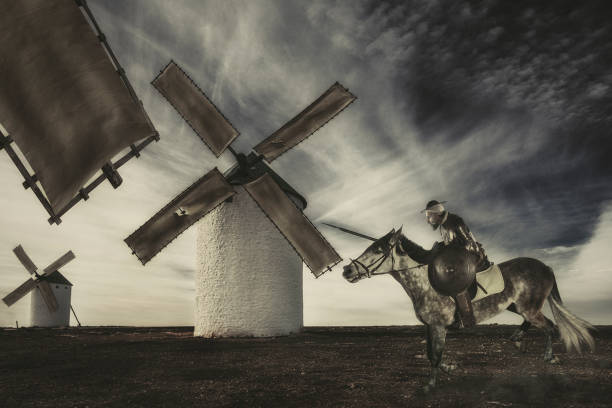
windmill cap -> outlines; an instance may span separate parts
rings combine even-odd
[[[434,207],[439,206],[437,205],[442,206],[442,204],[446,203],[448,201],[444,201],[430,200],[426,205],[425,209],[421,210],[421,214],[422,213],[433,208]]]
[[[281,177],[267,164],[262,160],[258,160],[251,164],[252,177],[244,178],[240,171],[240,167],[238,164],[227,170],[224,174],[225,178],[232,184],[240,185],[252,181],[256,178],[266,173],[270,174],[274,180],[285,193],[296,198],[302,205],[302,212],[307,206],[307,200]]]
[[[52,273],[48,275],[41,277],[41,279],[50,283],[53,283],[66,285],[73,286],[73,285],[68,279],[57,270]]]

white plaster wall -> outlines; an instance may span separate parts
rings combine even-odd
[[[302,262],[294,250],[242,187],[235,187],[237,193],[231,202],[222,204],[202,219],[198,225],[197,252],[195,336],[213,337],[230,336],[268,336],[285,335],[301,330],[303,323]]]
[[[37,287],[31,293],[30,326],[53,327],[69,326],[70,318],[71,286],[63,284],[49,283],[56,297],[58,304],[58,308],[55,312],[50,313]]]

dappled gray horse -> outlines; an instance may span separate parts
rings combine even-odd
[[[574,315],[563,306],[552,269],[540,261],[532,258],[516,258],[499,264],[505,286],[502,292],[490,295],[473,303],[474,314],[477,323],[484,321],[507,309],[522,316],[524,321],[511,338],[518,347],[526,331],[532,324],[546,332],[546,347],[543,359],[554,364],[559,361],[552,353],[552,337],[555,332],[555,324],[546,317],[541,310],[545,300],[548,299],[560,336],[568,351],[575,349],[580,353],[584,345],[594,350],[594,341],[589,331],[594,326]],[[418,264],[411,256],[422,255],[426,250],[408,239],[402,234],[401,228],[397,231],[393,230],[373,243],[356,259],[344,267],[343,277],[350,282],[354,283],[365,277],[384,274],[390,274],[401,284],[411,299],[418,319],[427,327],[427,354],[432,367],[429,381],[424,390],[430,391],[436,385],[439,369],[449,373],[455,366],[441,362],[448,328],[454,321],[455,304],[449,296],[444,296],[435,291],[428,281],[427,266]]]

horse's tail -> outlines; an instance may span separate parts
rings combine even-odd
[[[556,278],[553,283],[553,287],[551,291],[550,296],[555,300],[561,305],[563,304],[558,288],[556,281]],[[554,278],[554,273],[553,275],[553,280]]]
[[[549,304],[554,318],[557,324],[560,336],[563,341],[567,351],[574,349],[580,353],[583,345],[587,345],[591,351],[595,351],[595,342],[589,330],[596,330],[590,323],[582,319],[571,313],[568,309],[564,307],[560,296],[556,281],[555,279],[551,292],[548,297]]]

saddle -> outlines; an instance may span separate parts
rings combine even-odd
[[[477,301],[485,297],[502,292],[506,286],[499,266],[496,263],[495,265],[491,265],[487,268],[476,273],[476,281],[468,290],[471,296],[471,301]]]

